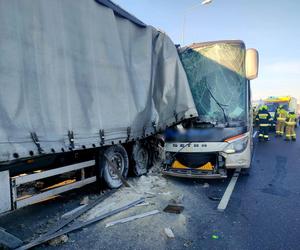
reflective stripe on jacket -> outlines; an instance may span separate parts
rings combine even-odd
[[[280,121],[285,121],[287,117],[288,114],[286,110],[282,109],[280,109],[277,113],[277,120]]]
[[[258,115],[257,113],[256,119],[259,123],[260,126],[269,126],[271,121],[272,121],[272,118],[270,114],[267,110],[263,109],[264,110],[259,110]]]
[[[296,125],[296,114],[292,113],[293,114],[289,114],[287,115],[286,124],[287,125],[291,126]]]

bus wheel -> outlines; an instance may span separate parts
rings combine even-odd
[[[136,142],[133,147],[132,155],[133,161],[133,171],[136,176],[140,176],[147,173],[149,167],[150,159],[150,155],[148,150],[142,143],[138,142]]]
[[[124,178],[126,178],[128,173],[129,163],[128,157],[127,153],[125,149],[122,145],[114,145],[116,146],[111,146],[104,151],[104,153],[111,162],[115,164],[117,168]],[[122,182],[118,177],[113,168],[102,155],[100,161],[100,168],[103,169],[103,177],[107,185],[111,188],[119,188],[122,184]]]

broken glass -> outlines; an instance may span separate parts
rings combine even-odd
[[[244,64],[245,58],[245,46],[243,42],[237,41],[226,41],[222,42],[197,44],[181,49],[180,54],[181,60],[186,72],[191,90],[199,115],[200,122],[219,123],[223,123],[227,124],[239,122],[245,122],[247,111],[246,107],[247,103],[247,87],[245,75],[245,68]]]

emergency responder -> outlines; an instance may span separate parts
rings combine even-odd
[[[296,134],[295,130],[296,122],[296,116],[295,112],[291,111],[290,111],[287,116],[285,124],[286,124],[286,136],[285,140],[291,140],[291,138],[294,142],[296,139]]]
[[[256,121],[258,122],[259,128],[259,140],[265,139],[263,140],[267,141],[269,140],[269,136],[268,134],[269,132],[269,128],[273,119],[268,111],[268,107],[266,105],[262,105],[258,112],[258,113],[256,117]]]
[[[278,110],[277,108],[275,116],[276,118],[276,136],[283,136],[284,133],[285,123],[287,116],[287,111],[284,109],[282,105],[279,105]]]

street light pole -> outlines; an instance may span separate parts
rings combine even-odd
[[[186,9],[185,8],[183,19],[182,34],[182,46],[184,43],[185,31],[186,21],[186,17],[188,13],[196,7],[198,7],[200,3],[198,3],[194,5]],[[201,5],[206,5],[210,4],[213,0],[203,0],[201,3]]]

